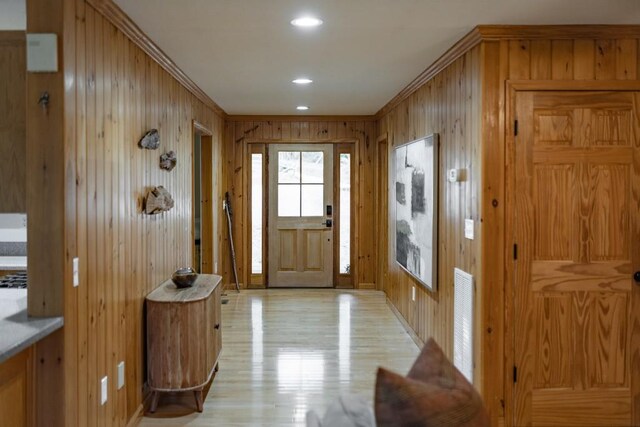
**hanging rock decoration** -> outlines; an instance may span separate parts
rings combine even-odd
[[[160,213],[165,212],[171,209],[174,205],[174,201],[170,193],[162,186],[158,186],[149,191],[145,197],[145,201],[144,212],[149,215],[154,215]]]
[[[157,129],[152,129],[145,133],[145,134],[139,142],[138,144],[140,148],[151,149],[155,150],[159,147],[160,143],[160,139],[159,134]]]
[[[160,168],[165,170],[170,171],[176,166],[177,160],[176,155],[174,151],[170,151],[166,153],[165,153],[160,156]]]

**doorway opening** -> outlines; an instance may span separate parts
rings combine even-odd
[[[193,133],[193,148],[192,169],[193,191],[192,195],[193,207],[193,225],[192,229],[193,255],[193,267],[198,273],[207,274],[213,274],[215,270],[214,265],[214,243],[213,178],[213,148],[212,133],[202,125],[194,122]]]
[[[249,175],[247,192],[249,201],[246,217],[249,223],[248,256],[247,266],[249,284],[253,287],[330,287],[353,288],[355,274],[354,261],[354,208],[355,144],[350,143],[328,144],[275,144],[253,143],[249,146],[247,159]]]

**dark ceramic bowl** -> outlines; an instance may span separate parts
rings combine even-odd
[[[192,268],[180,268],[173,273],[172,278],[173,283],[179,288],[187,288],[192,286],[197,279],[198,275]]]

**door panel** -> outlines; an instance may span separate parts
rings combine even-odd
[[[639,95],[633,92],[518,92],[516,101],[519,134],[516,138],[515,239],[519,249],[515,273],[515,360],[518,376],[514,388],[514,425],[577,426],[636,425],[640,413],[640,293],[631,276],[640,268],[640,153],[638,107]]]
[[[334,218],[325,215],[327,211],[326,206],[333,206],[333,147],[329,144],[297,144],[293,145],[270,145],[269,150],[269,175],[271,180],[269,184],[269,268],[268,287],[332,287],[333,261],[332,227],[326,227],[326,220]]]

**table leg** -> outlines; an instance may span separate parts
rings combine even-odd
[[[196,405],[198,412],[203,412],[203,391],[201,390],[195,390],[194,392],[194,396],[196,401]]]

